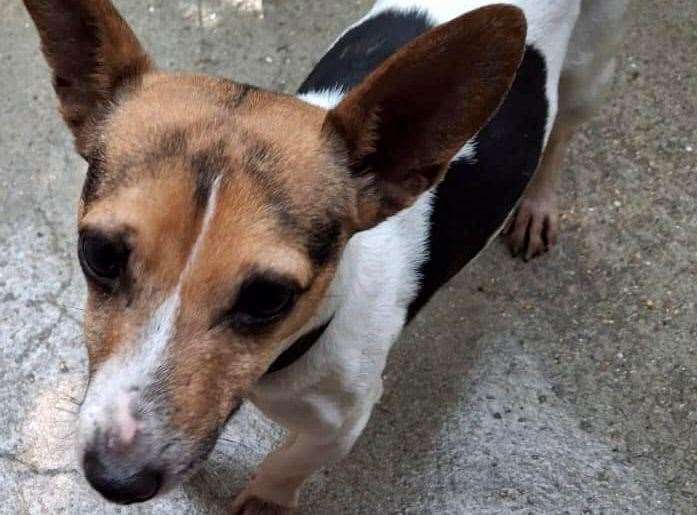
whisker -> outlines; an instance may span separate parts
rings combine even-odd
[[[72,309],[78,311],[84,312],[85,310],[86,309],[74,306],[64,305],[59,305],[62,307],[68,309]]]
[[[56,406],[55,409],[62,412],[68,413],[74,416],[76,416],[78,415],[78,411],[74,411],[70,409],[66,408],[63,408],[59,406]]]
[[[259,454],[263,451],[257,448],[254,448],[248,445],[243,442],[236,440],[234,440],[228,437],[220,437],[219,440],[225,443],[233,444],[244,448],[257,454]]]
[[[79,400],[75,397],[72,396],[68,394],[60,394],[61,400],[64,400],[74,405],[79,407],[82,406],[82,405],[84,398]]]
[[[78,311],[84,312],[86,310],[85,309],[81,307],[64,304],[56,301],[57,300],[51,299],[46,299],[47,303],[56,307],[66,309],[72,309]]]

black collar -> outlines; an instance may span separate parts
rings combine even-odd
[[[331,318],[326,323],[316,328],[304,335],[300,337],[273,362],[266,373],[266,375],[286,368],[298,360],[307,353],[322,335],[332,320]]]

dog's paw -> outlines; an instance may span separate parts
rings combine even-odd
[[[297,513],[294,508],[279,505],[269,501],[264,500],[254,496],[247,497],[235,503],[231,512],[232,515],[291,515]]]
[[[555,191],[528,195],[522,199],[514,216],[503,234],[507,245],[513,257],[520,256],[526,261],[545,253],[557,243],[559,228],[559,221],[557,203],[557,197]]]

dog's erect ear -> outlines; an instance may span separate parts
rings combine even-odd
[[[94,125],[120,90],[134,84],[151,65],[150,61],[133,32],[109,0],[23,0],[38,30],[43,52],[53,72],[53,84],[59,99],[63,117],[75,137],[77,150],[84,156],[89,153]]]
[[[327,114],[324,130],[341,140],[347,149],[352,173],[364,182],[359,197],[357,230],[369,228],[414,202],[418,196],[442,179],[450,161],[458,151],[494,114],[510,87],[524,53],[527,21],[519,8],[503,5],[492,5],[471,12],[425,33],[398,51],[345,96],[341,102]]]

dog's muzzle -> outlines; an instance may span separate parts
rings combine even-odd
[[[122,504],[129,504],[147,501],[157,495],[163,484],[164,475],[158,468],[152,465],[141,463],[137,434],[131,442],[115,441],[115,437],[104,431],[96,437],[83,453],[82,463],[85,476],[90,485],[106,499],[112,502]]]

